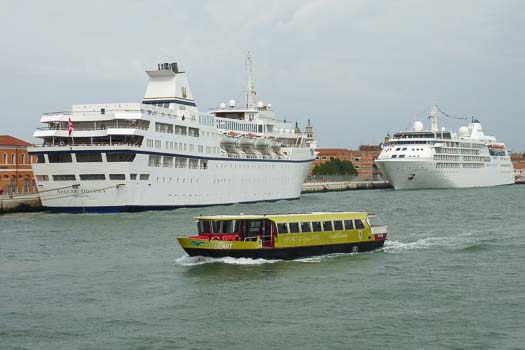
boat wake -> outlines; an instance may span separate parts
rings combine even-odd
[[[429,249],[437,247],[455,249],[462,245],[475,243],[470,234],[456,236],[430,237],[424,238],[411,242],[403,242],[391,240],[387,240],[382,250],[387,253],[398,253],[403,251],[419,249]]]
[[[221,258],[201,257],[197,256],[193,258],[187,255],[175,259],[175,264],[182,266],[194,266],[215,263],[219,263],[235,265],[256,265],[269,264],[276,263],[282,260],[251,259],[252,258],[239,258],[227,257]]]

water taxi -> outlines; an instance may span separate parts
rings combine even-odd
[[[195,217],[199,234],[178,239],[181,246],[190,256],[278,259],[292,259],[320,255],[338,253],[353,253],[369,251],[382,247],[387,237],[387,228],[374,213],[362,212],[324,212],[320,213],[310,213],[271,215],[223,215]]]

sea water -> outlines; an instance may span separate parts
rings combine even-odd
[[[513,185],[492,188],[402,191],[383,190],[355,191],[304,195],[300,200],[206,208],[114,214],[14,214],[0,216],[0,349],[379,349],[521,349],[525,347],[525,186]],[[274,260],[189,258],[178,245],[176,238],[196,233],[193,217],[202,214],[250,214],[304,212],[310,211],[374,211],[389,226],[389,236],[384,248],[370,253],[340,254],[289,261]]]

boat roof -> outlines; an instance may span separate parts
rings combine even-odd
[[[312,212],[310,213],[293,213],[283,214],[247,215],[243,214],[235,215],[222,215],[200,216],[195,217],[196,220],[255,220],[268,219],[278,223],[283,222],[287,222],[311,220],[327,220],[332,219],[339,220],[359,218],[365,218],[369,215],[375,215],[374,213],[368,212]]]

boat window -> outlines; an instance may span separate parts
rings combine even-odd
[[[299,226],[299,224],[297,223],[289,223],[289,227],[290,233],[300,233]]]
[[[333,229],[332,222],[330,221],[324,221],[323,225],[324,231],[333,231]]]
[[[202,220],[197,223],[198,231],[200,233],[206,233],[206,234],[210,233],[210,221],[206,220]]]
[[[101,153],[76,153],[76,158],[77,162],[102,162],[102,157]]]
[[[45,163],[45,158],[44,154],[38,154],[36,157],[36,163]]]
[[[149,180],[149,174],[140,174],[140,180]]]
[[[376,216],[368,216],[368,218],[367,220],[370,226],[384,226],[384,223]]]
[[[137,174],[130,174],[130,180],[136,180],[137,176]]]
[[[109,175],[110,179],[111,180],[125,180],[125,174],[111,174]]]
[[[321,226],[322,228],[321,222],[312,222],[312,226],[313,232],[321,232],[322,230]]]
[[[344,220],[345,228],[347,230],[352,230],[354,228],[353,223],[353,221],[351,220]]]
[[[53,179],[53,181],[75,181],[76,179],[75,175],[71,174],[72,175],[67,174],[69,175],[52,175]]]
[[[80,174],[80,180],[105,180],[105,174]]]
[[[356,229],[364,229],[365,227],[362,221],[363,220],[358,219],[356,220],[355,221],[355,225]]]
[[[236,220],[225,220],[227,221],[222,221],[222,233],[237,233],[238,231],[238,221]]]
[[[212,221],[212,232],[217,234],[221,232],[220,231],[221,221]]]
[[[107,153],[106,156],[108,162],[132,162],[135,158],[135,153],[115,152],[110,152],[112,153]]]
[[[72,158],[70,153],[51,153],[47,156],[49,157],[49,162],[52,163],[68,163],[72,162]]]
[[[335,221],[333,222],[334,226],[334,230],[343,230],[343,222],[341,221]]]
[[[285,223],[277,223],[277,229],[279,234],[287,234],[288,232],[287,224]]]
[[[301,230],[304,234],[305,233],[311,232],[310,222],[302,222],[301,225]]]

